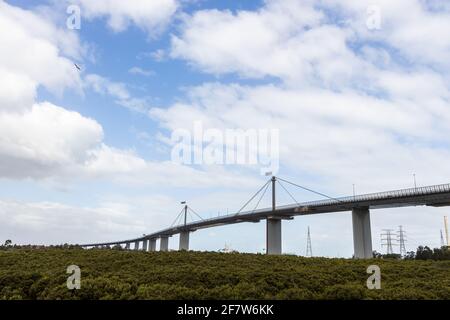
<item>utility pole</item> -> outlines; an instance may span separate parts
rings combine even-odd
[[[381,235],[381,243],[382,241],[381,247],[386,246],[387,250],[386,254],[393,254],[393,245],[396,245],[392,243],[392,239],[393,231],[392,229],[382,229],[383,233]],[[383,238],[384,237],[386,238]]]
[[[406,249],[405,245],[406,239],[406,233],[403,229],[401,224],[399,227],[399,230],[397,236],[397,241],[399,242],[400,248],[400,255],[402,256],[406,255]]]
[[[307,242],[306,257],[311,257],[313,256],[312,251],[311,239],[310,232],[310,227],[308,226],[307,238]]]

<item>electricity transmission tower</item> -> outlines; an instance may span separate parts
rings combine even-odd
[[[311,240],[310,231],[310,227],[308,226],[307,238],[307,242],[306,257],[311,257],[313,256],[312,251]]]
[[[391,229],[382,229],[383,233],[381,235],[381,247],[386,246],[387,249],[386,254],[393,254],[393,245],[397,245],[395,244],[393,244],[392,239],[393,234],[393,230]]]
[[[447,216],[444,216],[444,224],[445,232],[446,246],[449,246],[450,245],[449,242],[449,236],[448,227],[447,220]]]
[[[406,251],[405,242],[407,241],[406,238],[406,233],[403,229],[402,225],[400,225],[399,228],[399,230],[397,234],[397,241],[399,242],[400,250],[400,255],[402,256],[406,255]]]

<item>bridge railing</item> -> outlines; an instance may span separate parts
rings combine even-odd
[[[345,203],[346,204],[354,202],[360,202],[374,200],[382,200],[393,199],[403,197],[409,197],[429,195],[444,193],[450,192],[450,184],[442,184],[440,185],[412,188],[395,190],[391,191],[381,192],[359,195],[336,198],[337,199],[329,199],[306,202],[299,204],[302,206],[312,206],[333,205],[341,203]]]

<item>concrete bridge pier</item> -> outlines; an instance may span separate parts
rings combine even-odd
[[[277,255],[282,254],[282,233],[281,229],[282,225],[282,219],[278,218],[267,218],[266,225],[266,253],[268,254]]]
[[[134,250],[139,250],[139,241],[135,241]]]
[[[144,241],[143,239],[143,244],[142,251],[147,251],[148,241],[146,238]]]
[[[168,247],[169,237],[167,236],[161,236],[160,241],[160,251],[168,251]]]
[[[130,242],[127,242],[125,245],[125,249],[128,250],[130,249]]]
[[[156,243],[157,239],[150,239],[149,242],[149,246],[148,251],[156,251]]]
[[[368,259],[373,258],[372,245],[371,233],[370,218],[370,212],[368,207],[363,208],[353,208],[352,213],[353,232],[354,252],[354,257],[360,259]]]
[[[179,244],[179,251],[184,250],[188,251],[189,249],[189,231],[183,231],[180,233]]]

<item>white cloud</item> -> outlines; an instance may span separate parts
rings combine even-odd
[[[4,69],[0,69],[0,73],[2,84],[0,87],[0,110],[4,112],[8,111],[11,112],[16,112],[28,109],[30,105],[32,105],[35,99],[36,94],[37,84],[31,79],[27,75],[14,73],[8,71]]]
[[[450,133],[449,119],[450,112],[445,99],[435,99],[426,105],[408,98],[409,93],[404,96],[397,94],[392,101],[369,96],[350,90],[340,93],[319,89],[309,88],[304,90],[279,88],[275,86],[263,86],[251,87],[235,85],[206,84],[191,89],[189,100],[182,104],[176,104],[167,109],[153,109],[151,115],[160,121],[162,126],[170,130],[181,128],[192,130],[193,121],[201,120],[206,128],[280,128],[280,162],[295,172],[305,172],[329,181],[327,188],[341,190],[345,185],[358,184],[361,192],[365,192],[408,186],[413,172],[421,176],[421,183],[444,183],[450,172],[440,165],[449,155],[447,137]]]
[[[130,68],[128,72],[131,74],[145,76],[147,77],[155,74],[154,71],[150,70],[146,70],[136,66],[131,68]]]
[[[112,239],[112,234],[117,239],[127,239],[140,235],[150,229],[159,228],[162,221],[168,223],[171,217],[169,213],[168,200],[160,196],[153,196],[150,200],[144,201],[135,198],[133,203],[129,198],[127,202],[111,201],[103,202],[96,206],[89,207],[77,206],[72,206],[56,202],[40,202],[0,201],[0,219],[2,223],[0,227],[0,232],[5,239],[11,239],[14,243],[25,244],[43,244],[82,243],[88,241],[107,241]],[[153,210],[154,217],[160,217],[156,222],[149,216],[144,216],[140,213],[149,209],[149,205],[154,205]]]
[[[178,8],[178,4],[176,0],[130,0],[126,1],[116,0],[98,0],[94,1],[88,0],[79,0],[77,1],[81,6],[83,14],[89,19],[102,17],[106,17],[109,27],[116,32],[124,31],[130,24],[134,24],[152,35],[161,31],[168,23]]]
[[[105,178],[108,180],[115,181],[121,184],[143,186],[184,187],[211,188],[219,186],[226,187],[236,187],[245,188],[258,186],[260,181],[237,172],[230,171],[220,167],[208,167],[197,169],[177,164],[170,161],[145,161],[132,150],[122,150],[103,145],[101,147],[91,151],[91,156],[84,166],[83,171],[88,177]]]
[[[165,59],[166,55],[166,51],[162,49],[160,49],[153,51],[150,55],[154,60],[159,62]]]
[[[145,113],[150,109],[149,103],[146,99],[133,97],[129,91],[126,84],[119,82],[115,82],[96,74],[88,74],[84,79],[84,88],[89,88],[100,94],[104,95],[108,95],[115,99],[115,103],[128,109],[136,112]]]
[[[139,60],[148,58],[153,60],[159,62],[163,61],[166,57],[167,56],[167,52],[163,49],[157,49],[157,50],[149,52],[142,52],[137,55],[136,58],[139,59]]]
[[[346,77],[355,61],[353,53],[346,47],[345,42],[352,36],[351,32],[332,25],[322,24],[324,17],[323,13],[314,9],[311,1],[267,1],[266,5],[256,12],[244,11],[239,11],[235,14],[229,11],[205,10],[196,12],[191,16],[186,17],[179,36],[172,36],[172,57],[185,59],[207,72],[218,73],[236,72],[243,76],[260,78],[266,76],[274,76],[293,82],[304,81],[302,77],[307,76],[311,77],[317,74],[323,78],[339,78]],[[326,62],[327,68],[322,67]]]
[[[401,0],[397,1],[381,0],[375,3],[369,0],[359,1],[335,1],[323,0],[322,4],[326,7],[333,10],[339,8],[340,14],[350,22],[349,27],[356,31],[360,37],[372,41],[382,41],[386,45],[395,49],[407,61],[415,65],[425,64],[448,68],[450,64],[447,58],[450,52],[450,39],[446,35],[450,27],[450,9],[448,5],[437,5],[432,1],[410,0]],[[380,9],[381,29],[374,31],[368,30],[366,26],[367,14],[366,10],[371,5],[375,5]]]
[[[5,47],[0,53],[0,80],[3,85],[0,91],[0,178],[17,179],[47,179],[62,180],[90,179],[100,177],[105,179],[147,184],[156,181],[167,182],[168,185],[185,185],[190,181],[198,181],[200,186],[230,184],[233,174],[216,175],[212,178],[205,172],[168,163],[149,162],[138,156],[135,152],[113,148],[103,143],[103,129],[99,123],[80,114],[48,102],[36,102],[36,91],[40,86],[58,92],[68,88],[90,88],[99,93],[112,96],[120,104],[134,110],[143,111],[148,108],[144,100],[132,97],[125,84],[111,81],[98,75],[90,74],[84,77],[82,87],[79,73],[61,48],[72,45],[72,52],[77,51],[78,39],[74,43],[58,41],[64,33],[42,17],[30,11],[25,10],[0,2],[0,38]],[[74,38],[71,33],[67,38]]]
[[[189,98],[166,109],[152,109],[151,115],[162,122],[163,127],[171,129],[183,127],[190,129],[192,121],[201,120],[207,126],[223,128],[280,128],[281,163],[298,172],[307,172],[335,184],[336,189],[356,181],[363,191],[403,186],[415,171],[428,183],[443,182],[450,173],[440,166],[449,155],[447,138],[449,134],[450,100],[449,79],[447,70],[450,41],[445,35],[450,20],[448,11],[432,12],[418,1],[379,1],[382,22],[380,30],[370,31],[366,25],[368,1],[333,1],[307,2],[267,0],[258,11],[201,10],[186,16],[179,34],[172,37],[171,57],[183,59],[205,72],[216,74],[234,73],[241,77],[252,78],[275,77],[281,80],[269,85],[206,84],[189,89]]]
[[[122,100],[128,100],[131,96],[129,92],[124,83],[114,82],[106,78],[96,74],[90,74],[85,77],[84,86],[87,88],[92,88],[96,92],[100,94],[105,94],[110,95],[117,99]]]
[[[10,113],[0,114],[0,176],[12,178],[42,178],[61,174],[77,163],[83,163],[88,158],[88,150],[97,146],[103,138],[103,129],[96,121],[84,117],[79,114],[48,103],[33,104],[31,110],[22,114]]]
[[[0,72],[2,87],[0,91],[0,110],[23,111],[31,106],[36,94],[36,89],[40,85],[53,92],[59,94],[66,88],[80,89],[80,78],[71,61],[63,53],[70,53],[69,57],[74,55],[78,56],[82,50],[79,46],[78,40],[74,34],[57,29],[43,18],[28,11],[17,8],[0,1],[0,38],[2,42],[2,49],[0,53]]]
[[[186,16],[179,34],[172,36],[171,57],[184,59],[205,72],[217,74],[234,73],[247,78],[277,77],[290,86],[303,87],[310,85],[339,89],[348,86],[370,87],[376,76],[376,66],[386,61],[386,54],[383,60],[373,61],[367,60],[367,54],[372,48],[372,55],[376,52],[393,54],[389,68],[413,67],[437,68],[449,66],[450,41],[445,32],[450,28],[450,14],[448,10],[439,12],[427,10],[419,1],[378,1],[382,22],[381,30],[370,31],[366,25],[367,15],[366,11],[371,1],[345,1],[341,2],[329,1],[311,2],[267,0],[263,7],[256,11],[239,11],[235,13],[225,10],[201,10]],[[403,62],[407,66],[391,64],[394,62]],[[340,20],[349,22],[343,24]]]
[[[0,80],[2,84],[0,91],[0,152],[1,156],[0,176],[10,178],[47,177],[57,174],[69,164],[84,161],[88,149],[99,143],[103,135],[101,126],[92,120],[47,102],[39,103],[35,102],[38,87],[43,87],[55,93],[61,93],[65,88],[80,89],[80,78],[68,56],[81,50],[78,40],[74,34],[58,29],[44,18],[29,11],[8,5],[2,1],[0,5],[0,38],[4,47],[0,53]]]

